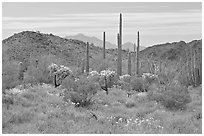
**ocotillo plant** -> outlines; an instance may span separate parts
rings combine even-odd
[[[89,42],[87,42],[86,49],[86,73],[89,73]]]
[[[103,32],[103,59],[105,59],[105,48],[106,50],[105,45],[105,32]]]
[[[138,44],[137,47],[137,58],[136,62],[137,66],[136,70],[136,74],[139,75],[139,30],[138,32],[138,36],[137,40]]]
[[[118,77],[122,75],[122,60],[121,51],[120,38],[119,34],[117,34],[117,40],[118,48],[118,52],[117,65],[117,75]]]
[[[134,42],[134,49],[133,62],[133,74],[135,74],[136,68],[136,64],[135,66],[136,60],[136,46]]]
[[[131,54],[129,50],[128,51],[128,74],[131,75]]]

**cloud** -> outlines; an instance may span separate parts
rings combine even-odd
[[[108,35],[111,35],[112,39],[116,37],[116,33],[118,33],[119,21],[119,13],[88,13],[84,14],[82,13],[80,14],[53,14],[49,16],[43,17],[2,17],[2,27],[3,31],[30,30],[36,29],[40,30],[44,30],[52,32],[53,31],[58,34],[61,35],[77,33],[84,33],[91,36],[97,35],[96,36],[100,37],[102,32],[106,31]],[[158,35],[156,36],[167,35],[188,35],[192,34],[201,35],[202,19],[202,14],[200,10],[187,10],[189,11],[177,12],[159,12],[153,13],[149,12],[131,13],[123,13],[123,33],[127,35],[135,35],[138,30],[145,36],[153,36]]]

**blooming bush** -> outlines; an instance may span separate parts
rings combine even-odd
[[[87,78],[88,79],[94,82],[99,82],[100,78],[100,74],[96,71],[93,71],[89,72],[89,74]]]
[[[158,75],[153,74],[149,73],[143,73],[142,76],[149,84],[153,84],[152,83],[158,80]]]
[[[130,83],[131,79],[131,76],[128,74],[120,76],[119,75],[119,79],[125,82]]]
[[[113,86],[117,81],[117,75],[115,71],[108,70],[104,70],[100,72],[100,79],[99,83],[103,86],[105,86],[106,82],[105,84],[105,79],[107,82],[107,88],[109,88],[113,87]]]
[[[63,65],[59,66],[56,64],[52,63],[49,67],[48,65],[48,68],[52,77],[53,75],[55,78],[55,86],[57,86],[63,82],[61,81],[63,80],[68,76],[72,74],[72,72],[69,67],[67,67]],[[57,84],[58,82],[58,85]]]

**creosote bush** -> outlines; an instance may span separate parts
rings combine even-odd
[[[166,87],[165,91],[157,92],[151,95],[151,99],[154,100],[152,99],[156,100],[156,101],[161,103],[166,109],[175,111],[177,110],[181,110],[185,108],[186,104],[190,103],[191,102],[191,98],[189,93],[187,89],[188,88],[179,84],[173,85],[173,84],[170,86]],[[150,99],[150,96],[149,97]]]
[[[93,103],[92,98],[97,92],[100,88],[99,84],[96,83],[89,80],[85,77],[81,77],[79,80],[75,81],[68,79],[68,78],[64,80],[62,86],[63,84],[66,89],[66,91],[64,93],[64,99],[65,101],[69,101],[69,100],[75,104],[75,106],[80,107],[86,107],[92,104]]]
[[[2,66],[2,88],[3,90],[8,89],[9,89],[13,88],[21,83],[21,81],[19,79],[19,67],[18,62],[12,61],[7,61],[9,62],[5,62]]]
[[[144,78],[140,77],[133,77],[130,82],[131,89],[138,92],[144,92],[148,90],[148,84]]]
[[[52,84],[53,82],[53,78],[50,74],[50,72],[48,68],[48,66],[52,63],[60,64],[61,62],[53,56],[51,55],[43,55],[45,56],[40,56],[38,59],[38,64],[36,67],[35,63],[32,62],[32,59],[30,65],[29,64],[28,69],[25,73],[25,77],[24,82],[27,83],[34,83],[32,84],[41,83],[45,83]]]

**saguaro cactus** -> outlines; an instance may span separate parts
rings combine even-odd
[[[119,30],[120,42],[121,48],[122,46],[122,14],[120,12],[120,21]]]
[[[81,68],[81,72],[84,73],[85,67],[85,59],[82,59],[81,66],[82,64]]]
[[[121,55],[122,45],[122,15],[120,12],[120,16],[119,29],[119,34],[117,35],[118,47],[118,64],[117,75],[118,77],[122,75],[122,55],[121,57],[122,53]]]
[[[86,49],[86,73],[89,73],[89,42],[87,42]]]
[[[131,75],[131,54],[128,49],[128,74]]]
[[[134,42],[134,49],[133,62],[133,74],[135,74],[136,68],[136,64],[135,66],[136,60],[136,46]]]
[[[118,48],[118,52],[117,65],[117,75],[118,77],[122,75],[122,62],[121,51],[120,38],[119,34],[117,34],[117,38]]]
[[[105,59],[105,32],[103,32],[103,59]]]
[[[137,58],[136,62],[137,66],[136,70],[136,74],[139,75],[139,32],[138,30],[138,34],[137,43],[138,41],[137,45],[138,43],[137,48]]]
[[[19,80],[22,81],[24,77],[24,70],[23,63],[21,61],[19,64]]]

